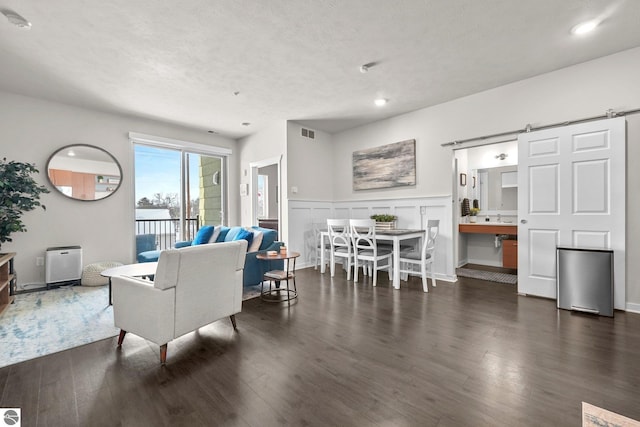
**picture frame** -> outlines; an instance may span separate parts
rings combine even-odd
[[[466,186],[467,182],[467,175],[464,173],[460,173],[460,186]]]
[[[415,138],[394,143],[353,152],[352,156],[353,178],[353,190],[356,191],[416,185],[416,147]]]

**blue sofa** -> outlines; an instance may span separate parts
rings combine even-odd
[[[278,250],[283,245],[282,242],[276,241],[278,231],[254,226],[251,229],[262,231],[263,238],[258,251],[252,252],[248,252],[246,255],[243,277],[243,286],[248,287],[258,285],[262,280],[263,275],[267,270],[283,270],[283,261],[270,261],[258,260],[256,257],[258,253],[270,250]],[[224,242],[233,241],[243,227],[236,226],[232,227],[223,226],[215,242]],[[158,260],[160,252],[159,250],[140,252],[137,256],[137,262],[154,262]],[[175,243],[175,249],[192,245],[192,241],[183,241]]]

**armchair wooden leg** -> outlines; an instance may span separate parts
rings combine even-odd
[[[166,363],[167,351],[167,344],[165,344],[160,346],[160,360],[162,365],[165,365]]]
[[[119,347],[121,347],[122,343],[127,332],[127,331],[121,329],[119,333],[119,335],[117,345]]]
[[[236,322],[235,315],[231,315],[230,317],[231,323],[232,321],[233,329],[236,330],[237,330],[237,326]]]

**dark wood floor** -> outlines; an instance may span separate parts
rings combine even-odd
[[[369,282],[354,284],[307,268],[298,273],[299,301],[291,306],[262,303],[258,299],[247,301],[237,318],[239,333],[234,333],[229,320],[223,320],[170,343],[166,368],[158,364],[158,347],[130,334],[119,351],[114,338],[0,369],[0,407],[22,407],[23,426],[187,426],[210,425],[240,426],[315,425],[348,426],[580,426],[582,400],[640,420],[640,315],[617,312],[614,318],[596,317],[557,310],[554,301],[517,295],[515,286],[462,278],[456,283],[442,282],[428,294],[423,294],[417,277],[400,290],[392,290],[383,272],[376,289]]]

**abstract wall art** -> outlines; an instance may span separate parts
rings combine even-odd
[[[354,191],[416,185],[416,170],[415,139],[413,139],[353,152],[353,187]]]

